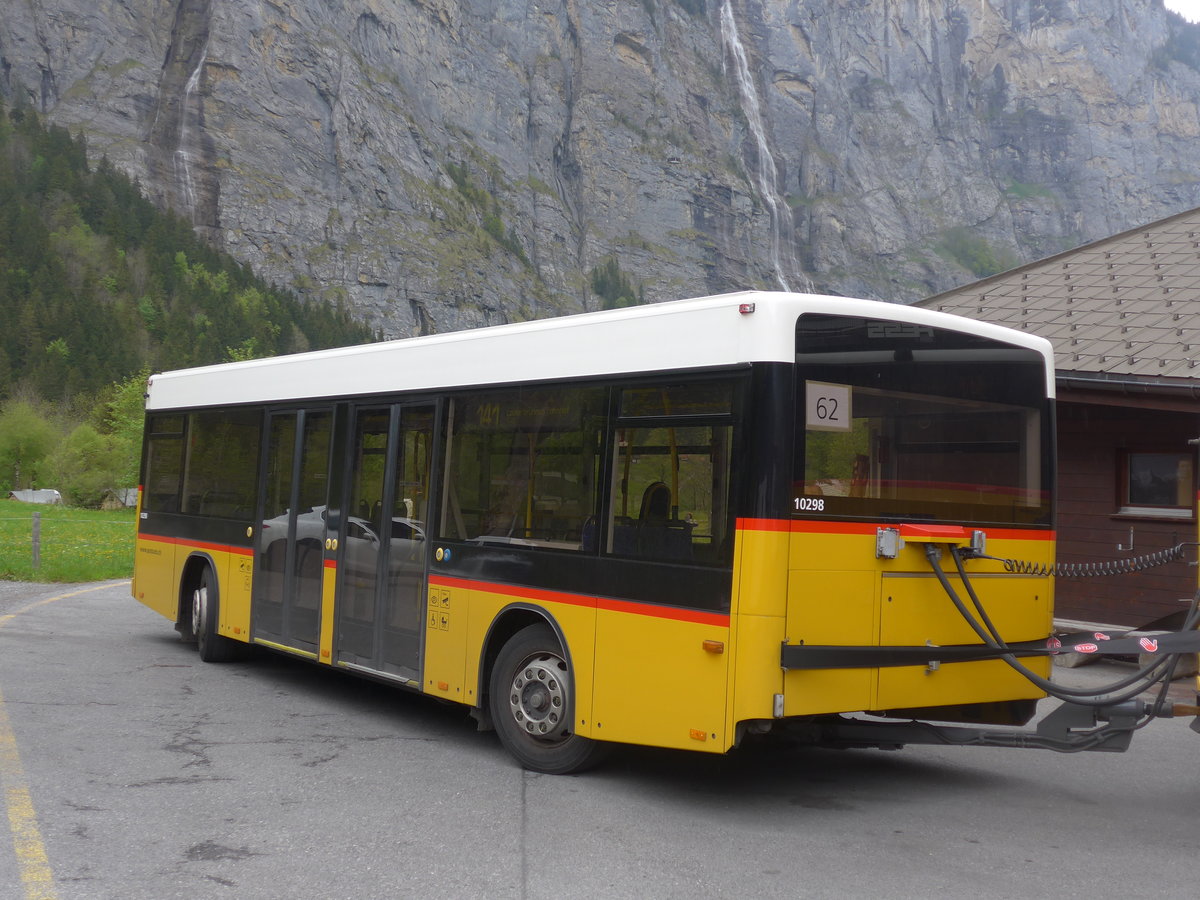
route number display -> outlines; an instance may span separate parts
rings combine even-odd
[[[812,431],[825,431],[848,432],[852,430],[852,389],[849,385],[810,381],[806,381],[805,424],[806,429]]]

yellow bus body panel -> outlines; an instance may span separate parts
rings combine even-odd
[[[253,569],[253,556],[248,549],[201,543],[190,543],[177,539],[159,539],[154,536],[139,534],[136,540],[134,596],[145,605],[174,622],[177,618],[182,575],[189,560],[196,555],[202,555],[211,560],[219,597],[218,634],[245,642],[249,639]],[[184,614],[189,613],[185,605]]]
[[[253,555],[247,550],[235,548],[228,552],[208,550],[215,563],[220,564],[219,557],[224,557],[226,575],[220,583],[218,632],[222,635],[242,641],[248,641],[250,634],[251,606],[253,571]]]
[[[777,523],[768,523],[768,527],[754,528],[752,523],[740,522],[737,534],[732,590],[732,608],[730,644],[731,698],[725,732],[733,739],[738,721],[772,718],[774,697],[783,692],[783,671],[780,666],[779,653],[784,636],[787,607],[787,568],[789,537],[788,531]]]
[[[428,694],[474,705],[481,703],[483,651],[495,622],[514,605],[542,614],[561,634],[575,681],[575,732],[583,736],[610,741],[724,752],[731,744],[726,705],[730,641],[728,616],[542,591],[462,582],[449,578],[437,578],[428,590],[423,689]],[[608,648],[603,659],[597,659],[596,647]]]
[[[151,537],[139,535],[136,540],[134,583],[135,598],[153,610],[174,622],[178,611],[178,581],[175,563],[176,543],[169,541],[157,540]]]
[[[788,612],[785,638],[791,645],[796,643],[861,646],[878,644],[879,575],[871,571],[834,571],[815,569],[788,572]],[[789,716],[865,710],[873,708],[877,669],[827,669],[823,670],[794,670],[786,673],[784,715]],[[778,664],[780,651],[777,647],[775,656]]]
[[[468,687],[467,670],[468,625],[475,591],[435,584],[429,586],[426,592],[424,669],[422,689],[425,693],[460,702],[473,703],[474,683]]]
[[[756,527],[744,523],[737,533],[733,591],[734,611],[739,615],[785,617],[787,610],[786,580],[789,560],[790,536],[787,530],[778,523],[772,523],[767,527]]]
[[[877,558],[875,527],[804,522],[792,532],[789,559],[786,640],[790,645],[804,644],[860,647],[976,644],[983,643],[957,610],[932,572],[926,553],[927,541],[907,542],[895,559]],[[789,670],[784,675],[784,716],[941,706],[1043,697],[1042,692],[1000,660],[963,663],[853,669]],[[970,561],[965,565],[970,581],[998,631],[1008,641],[1038,640],[1052,631],[1052,580],[1047,576],[1007,574],[995,561]],[[1054,551],[1052,535],[1002,530],[988,537],[987,553],[1050,566]],[[941,563],[953,587],[970,610],[974,608],[948,554],[943,551]],[[1035,672],[1047,676],[1050,666],[1047,657],[1024,661]]]
[[[593,685],[594,737],[612,741],[723,753],[732,743],[726,720],[729,632],[728,626],[601,608],[596,615],[596,645],[607,651],[597,655]]]
[[[880,669],[876,708],[881,709],[979,702],[994,700],[1039,698],[1044,693],[1001,660],[946,664],[934,668],[923,666]],[[933,576],[884,577],[880,643],[886,645],[944,645],[981,643],[980,639],[961,616]],[[1010,642],[1043,639],[1050,632],[1049,596],[1034,586],[1040,579],[1017,576],[976,576],[970,579],[996,629]],[[1045,676],[1048,670],[1048,658],[1025,661],[1026,665]],[[965,603],[970,604],[966,591],[956,577],[950,581]]]

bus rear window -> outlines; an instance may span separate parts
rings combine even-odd
[[[795,515],[901,520],[933,520],[969,524],[1050,524],[1050,431],[1044,359],[1034,351],[959,332],[861,318],[815,315],[800,317],[797,334],[796,422],[798,435],[792,508]]]

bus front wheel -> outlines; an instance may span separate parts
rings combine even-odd
[[[504,747],[526,769],[551,774],[567,774],[585,769],[598,762],[605,748],[603,744],[575,734],[571,729],[573,678],[557,637],[547,625],[530,625],[516,633],[501,649],[491,673],[489,703],[493,724]]]
[[[218,633],[217,629],[219,602],[219,597],[215,579],[206,565],[192,595],[192,630],[196,640],[200,658],[206,662],[222,662],[234,659],[239,649],[238,643]]]

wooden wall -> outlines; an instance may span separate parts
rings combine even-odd
[[[1168,548],[1180,542],[1197,540],[1197,520],[1126,516],[1119,514],[1119,469],[1122,450],[1193,451],[1187,440],[1200,436],[1200,402],[1164,404],[1178,408],[1148,408],[1153,401],[1140,397],[1063,395],[1058,403],[1058,562],[1063,563],[1120,560]],[[1133,574],[1101,577],[1056,579],[1056,617],[1108,624],[1139,626],[1182,609],[1197,589],[1198,569],[1184,560]],[[1195,548],[1189,548],[1186,560],[1196,560]],[[1133,551],[1117,549],[1129,545],[1132,527]]]

